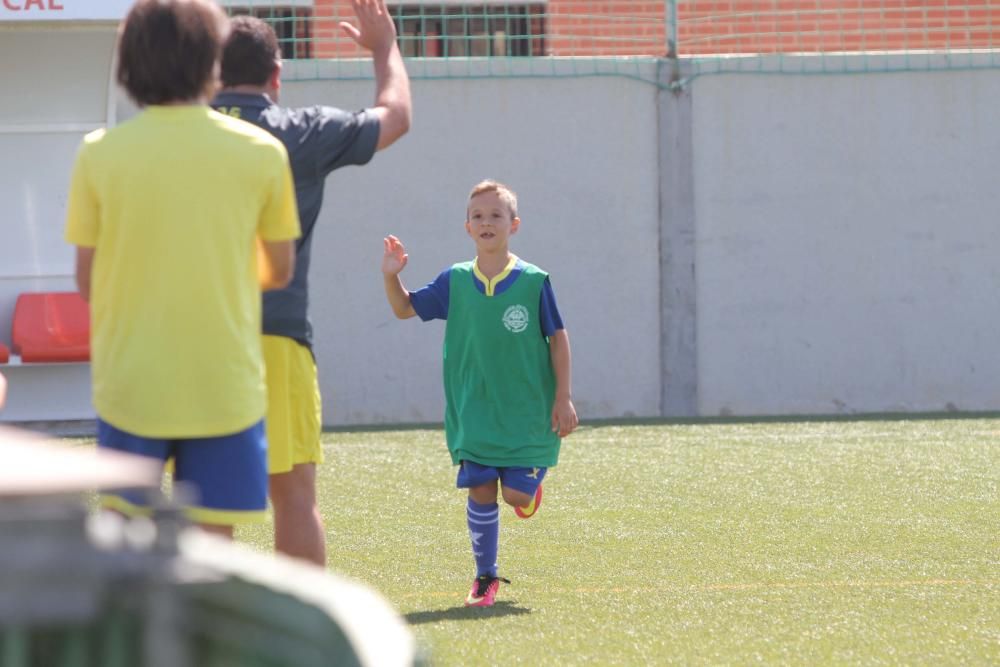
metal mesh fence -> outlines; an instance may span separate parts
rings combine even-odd
[[[1000,62],[995,51],[1000,34],[993,26],[1000,23],[1000,0],[614,0],[604,1],[556,0],[525,2],[487,2],[391,0],[387,3],[398,30],[400,47],[414,78],[463,77],[547,74],[650,76],[648,62],[674,57],[690,77],[713,72],[765,71],[790,72],[870,71],[996,67]],[[278,32],[285,59],[328,64],[321,68],[295,67],[295,77],[368,78],[371,72],[357,61],[367,56],[339,28],[338,23],[354,19],[349,0],[225,0],[230,13],[252,13],[272,22]],[[552,60],[572,59],[572,66],[553,67]]]

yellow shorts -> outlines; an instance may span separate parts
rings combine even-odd
[[[268,444],[268,474],[288,473],[294,465],[306,463],[322,463],[323,457],[320,439],[322,427],[322,406],[316,366],[310,350],[292,339],[278,336],[263,335],[263,343],[268,399],[268,407],[265,421]]]

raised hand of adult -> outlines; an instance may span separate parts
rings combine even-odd
[[[352,5],[357,21],[357,25],[347,22],[340,22],[339,26],[346,35],[363,48],[376,53],[390,48],[395,42],[397,35],[395,25],[387,8],[384,0],[352,0]]]

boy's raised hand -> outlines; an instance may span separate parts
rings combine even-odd
[[[408,260],[408,256],[402,243],[396,236],[390,235],[384,238],[384,254],[382,262],[382,272],[387,275],[398,275],[406,265]]]
[[[397,35],[395,25],[387,8],[384,0],[352,0],[352,5],[357,21],[357,26],[347,22],[339,22],[342,31],[362,48],[376,53],[392,46],[395,42]]]

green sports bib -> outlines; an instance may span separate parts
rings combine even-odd
[[[466,459],[484,465],[503,467],[515,466],[550,467],[557,464],[561,438],[551,431],[551,415],[555,393],[555,379],[551,364],[548,340],[542,335],[539,318],[541,292],[547,273],[529,263],[512,284],[500,294],[488,297],[477,289],[474,282],[472,261],[452,266],[449,281],[449,303],[445,337],[443,370],[446,399],[446,430],[448,446],[454,464]]]

